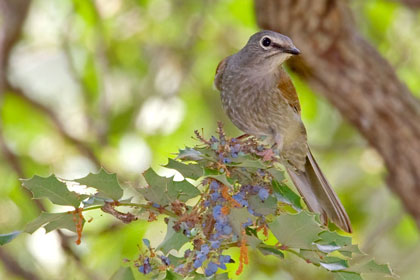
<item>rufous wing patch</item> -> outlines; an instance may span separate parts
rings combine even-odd
[[[286,72],[285,70],[281,69],[280,77],[279,80],[278,87],[284,99],[285,98],[286,99],[288,103],[296,112],[300,114],[301,110],[300,104],[296,90],[289,76]]]
[[[216,69],[216,72],[214,82],[215,87],[220,91],[221,91],[223,74],[227,64],[227,60],[228,56],[221,61],[219,63]]]

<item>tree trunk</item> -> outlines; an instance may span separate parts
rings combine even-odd
[[[261,28],[273,30],[290,36],[303,55],[290,61],[290,67],[318,92],[324,95],[360,132],[381,155],[384,160],[389,173],[387,180],[388,185],[401,199],[406,208],[420,225],[420,103],[412,95],[406,86],[399,80],[390,64],[365,40],[360,36],[355,28],[350,10],[344,1],[336,0],[255,0],[255,7],[258,23]]]

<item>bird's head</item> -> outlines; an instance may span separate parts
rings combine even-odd
[[[292,56],[300,54],[300,50],[295,47],[291,39],[286,36],[276,32],[267,30],[263,30],[251,36],[244,48],[240,51],[242,58],[246,58],[247,60],[251,60],[255,63],[262,65],[278,66]]]

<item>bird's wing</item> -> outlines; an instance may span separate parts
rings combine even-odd
[[[297,93],[295,88],[289,76],[284,69],[281,68],[279,80],[278,87],[284,99],[286,99],[289,105],[300,115],[301,109]]]
[[[227,64],[227,61],[229,57],[226,57],[226,58],[219,62],[218,67],[217,65],[216,72],[214,82],[214,86],[220,91],[221,91],[223,74]]]

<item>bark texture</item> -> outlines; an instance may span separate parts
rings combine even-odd
[[[406,208],[420,225],[420,102],[412,96],[408,88],[397,77],[391,65],[365,40],[360,36],[355,28],[351,12],[345,1],[337,0],[255,0],[255,7],[258,23],[261,28],[273,30],[290,36],[303,55],[296,59],[290,60],[290,68],[300,75],[314,89],[325,96],[360,132],[377,151],[382,155],[389,173],[387,180],[388,185],[401,199]]]

